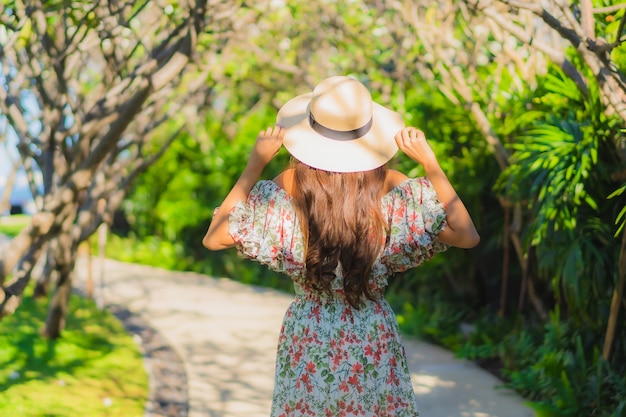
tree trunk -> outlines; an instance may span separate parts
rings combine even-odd
[[[55,339],[60,337],[64,329],[68,310],[68,304],[72,289],[72,284],[75,266],[77,245],[70,241],[72,236],[68,233],[63,236],[67,238],[63,242],[59,241],[55,254],[57,257],[56,263],[57,267],[58,279],[54,295],[50,301],[45,327],[42,331],[43,336],[50,339]]]
[[[19,162],[14,162],[13,166],[10,172],[4,185],[4,189],[0,198],[0,216],[6,211],[8,211],[11,207],[10,197],[11,197],[18,170],[19,170]]]
[[[610,313],[607,326],[603,350],[603,358],[608,361],[610,360],[612,347],[619,314],[619,310],[621,302],[623,299],[625,283],[626,283],[626,227],[622,232],[622,240],[618,264],[618,283],[614,290],[610,309]]]
[[[64,268],[64,273],[60,273],[55,292],[50,302],[45,327],[41,332],[43,336],[49,339],[58,339],[65,327],[69,300],[71,293],[73,272],[68,272]]]
[[[55,263],[56,257],[53,249],[56,245],[56,241],[52,241],[48,246],[46,253],[45,262],[40,276],[39,277],[35,286],[33,296],[35,298],[43,298],[47,296],[49,292],[50,283],[55,281],[54,278],[57,272],[56,264]]]
[[[504,225],[503,254],[502,283],[501,288],[500,299],[498,315],[503,318],[506,314],[506,310],[508,286],[509,267],[510,259],[510,238],[511,208],[507,206],[504,207],[505,213]]]
[[[14,276],[10,284],[6,286],[1,287],[2,292],[0,292],[0,318],[12,314],[19,305],[25,288],[30,280],[32,271],[41,252],[41,247],[33,246],[28,251],[21,259]]]

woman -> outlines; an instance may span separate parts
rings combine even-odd
[[[389,277],[398,272],[415,267],[449,246],[470,248],[478,244],[479,236],[466,209],[442,170],[423,133],[414,127],[405,127],[400,115],[373,102],[369,92],[360,82],[348,77],[331,77],[318,84],[313,91],[290,100],[279,110],[276,127],[260,132],[247,165],[238,181],[215,213],[203,242],[208,249],[217,250],[236,246],[243,256],[263,263],[273,270],[287,274],[294,282],[296,297],[285,315],[279,338],[274,392],[271,417],[306,416],[417,416],[418,412],[395,316],[383,295]],[[403,174],[384,167],[399,149],[424,168],[427,177],[410,179]],[[258,181],[263,170],[284,144],[295,162],[272,181]]]

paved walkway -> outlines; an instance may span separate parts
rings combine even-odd
[[[96,280],[104,270],[104,302],[108,304],[120,304],[148,322],[168,340],[184,362],[188,379],[189,417],[268,417],[271,400],[276,344],[283,315],[291,300],[290,296],[272,290],[242,285],[226,279],[216,279],[195,273],[173,272],[155,268],[106,260],[103,265],[94,259],[93,269]],[[422,417],[531,417],[535,415],[519,397],[504,390],[494,388],[500,384],[497,379],[470,363],[456,359],[447,351],[423,342],[405,339],[405,345]],[[85,279],[86,263],[82,258],[77,266],[79,278]]]

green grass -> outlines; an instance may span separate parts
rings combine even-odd
[[[183,248],[181,244],[153,237],[147,238],[143,240],[139,240],[132,238],[122,238],[110,232],[106,243],[105,254],[107,258],[114,259],[123,262],[135,263],[163,268],[171,270],[185,270],[189,269],[194,260],[184,255]],[[94,253],[98,253],[97,245],[94,245]],[[94,235],[93,243],[98,242]]]
[[[4,234],[9,236],[14,237],[26,226],[30,223],[31,217],[27,215],[13,215],[9,216],[0,216],[0,234]]]
[[[0,321],[0,417],[38,417],[42,416],[83,417],[143,416],[148,393],[148,378],[139,349],[118,320],[108,312],[99,311],[92,301],[73,295],[70,302],[70,311],[66,329],[59,340],[46,340],[38,334],[43,326],[47,311],[47,300],[34,300],[28,294],[14,315],[6,317]]]

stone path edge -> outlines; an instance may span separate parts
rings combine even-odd
[[[145,409],[144,417],[186,417],[189,411],[187,376],[182,359],[171,346],[169,342],[145,320],[121,306],[113,304],[106,307],[124,326],[127,331],[135,338],[139,336],[144,358],[144,364],[149,376],[149,397]]]
[[[144,363],[149,379],[149,393],[145,408],[144,417],[188,417],[189,409],[188,380],[183,361],[179,354],[174,350],[169,341],[143,318],[118,304],[108,304],[103,307],[116,317],[121,323],[129,335],[140,345]],[[74,293],[82,298],[86,296],[82,290],[74,288]]]

